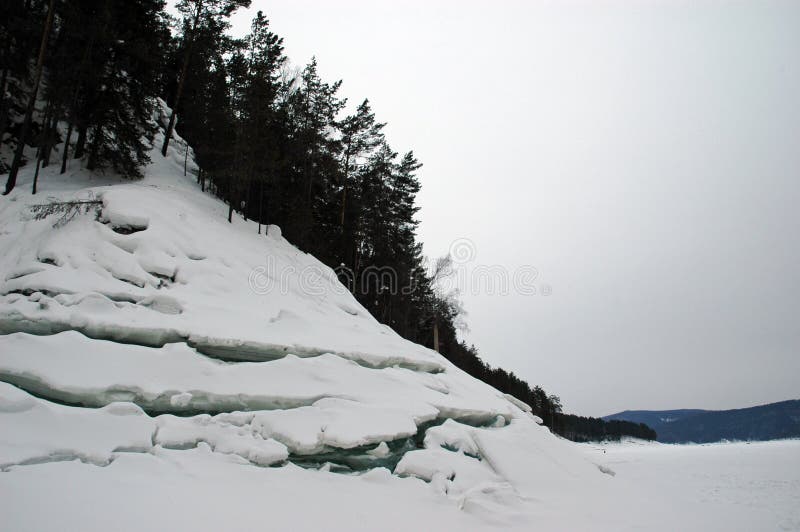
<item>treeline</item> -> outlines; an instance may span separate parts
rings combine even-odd
[[[421,166],[411,150],[401,155],[390,146],[367,98],[352,107],[339,93],[341,82],[322,80],[315,59],[300,69],[292,66],[284,54],[282,38],[271,30],[268,19],[259,11],[247,35],[237,39],[227,33],[230,16],[251,0],[183,0],[177,3],[179,18],[168,17],[163,0],[5,0],[0,8],[0,129],[4,170],[9,171],[5,194],[15,188],[17,169],[27,162],[43,167],[58,161],[62,174],[73,163],[92,169],[108,169],[130,178],[140,177],[156,136],[153,118],[159,96],[174,110],[163,127],[162,156],[173,156],[170,145],[173,128],[193,147],[199,185],[228,203],[228,220],[238,215],[262,224],[277,224],[292,243],[336,269],[359,302],[381,321],[406,338],[437,350],[471,375],[530,404],[545,423],[559,431],[560,399],[500,368],[492,368],[457,337],[459,301],[437,291],[435,275],[430,272],[416,237],[416,195],[420,187],[417,173]],[[37,150],[33,161],[25,161],[25,145]]]
[[[152,124],[153,96],[158,94],[163,83],[163,59],[172,39],[162,0],[47,0],[5,0],[0,8],[0,124],[3,137],[3,154],[12,153],[11,161],[5,160],[4,166],[10,166],[5,194],[15,187],[17,171],[25,161],[20,138],[37,149],[35,164],[45,166],[54,162],[51,158],[57,145],[62,144],[60,162],[62,173],[66,170],[70,158],[82,159],[88,169],[113,168],[124,176],[140,177],[154,130]]]
[[[618,420],[611,420],[607,421],[600,418],[586,417],[568,414],[557,414],[553,430],[568,439],[579,442],[619,440],[624,436],[628,436],[645,440],[656,440],[657,432],[645,424]]]

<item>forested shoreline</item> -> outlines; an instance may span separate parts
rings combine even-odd
[[[393,150],[367,98],[351,106],[340,93],[342,82],[322,80],[316,60],[295,68],[284,54],[283,39],[272,31],[265,13],[254,16],[249,34],[237,39],[228,33],[230,16],[239,8],[249,7],[250,0],[183,0],[178,3],[179,19],[171,18],[161,0],[7,0],[0,9],[0,133],[2,137],[0,172],[8,173],[5,194],[14,189],[17,171],[23,165],[58,165],[63,174],[73,164],[93,170],[115,172],[132,180],[141,177],[157,130],[152,118],[160,97],[172,110],[161,152],[168,153],[172,128],[193,147],[199,185],[228,204],[228,219],[239,216],[265,224],[278,225],[290,242],[338,271],[356,299],[378,319],[407,339],[437,350],[467,373],[527,403],[555,432],[576,440],[617,439],[625,434],[654,440],[656,434],[645,426],[562,414],[560,399],[500,368],[488,366],[480,357],[477,349],[458,339],[459,300],[437,289],[437,276],[447,261],[427,262],[416,235],[420,163],[411,150],[402,154]],[[392,271],[390,276],[364,276],[375,269]],[[20,140],[37,152],[26,160]]]

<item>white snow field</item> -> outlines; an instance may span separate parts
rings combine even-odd
[[[742,442],[693,445],[676,445],[632,440],[620,443],[594,444],[579,444],[589,457],[616,472],[617,477],[645,489],[662,504],[678,514],[689,516],[705,530],[800,530],[800,439],[763,442]],[[659,528],[657,523],[653,523],[653,529]]]
[[[780,447],[758,446],[770,467],[739,468],[739,456],[714,455],[712,476],[704,476],[706,460],[662,446],[611,448],[605,453],[554,437],[522,403],[470,377],[433,351],[407,341],[373,319],[340,284],[331,270],[285,241],[276,227],[259,236],[256,224],[237,216],[228,224],[227,207],[182,174],[185,144],[177,138],[166,159],[155,150],[144,180],[133,182],[74,169],[60,177],[55,166],[42,170],[37,196],[29,194],[32,168],[23,169],[16,190],[0,200],[0,520],[1,530],[478,530],[502,528],[525,530],[761,530],[798,528],[798,444],[787,442]],[[102,204],[54,228],[60,214],[35,220],[29,206],[52,201],[93,199]],[[724,470],[738,476],[734,486],[714,492]],[[757,483],[758,500],[747,501],[751,480]],[[681,478],[674,463],[685,463],[689,473]]]

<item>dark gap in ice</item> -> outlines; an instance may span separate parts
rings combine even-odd
[[[48,297],[53,298],[60,294],[46,289],[38,289],[26,288],[24,289],[16,289],[5,292],[3,295],[9,295],[13,294],[22,295],[28,297],[36,293],[40,293]]]
[[[361,358],[357,355],[349,355],[325,349],[263,344],[249,343],[244,343],[236,345],[223,345],[194,337],[190,337],[186,340],[188,345],[204,355],[219,360],[232,363],[239,362],[264,362],[283,358],[288,354],[292,354],[301,358],[310,358],[327,354],[332,354],[353,362],[363,367],[371,369],[384,369],[393,367],[434,374],[443,372],[444,368],[438,366],[412,363],[407,361],[389,359],[381,363],[375,363]]]
[[[144,287],[144,283],[142,282],[116,275],[112,272],[109,272],[112,276],[115,279],[122,282],[135,286],[139,288],[143,288]]]
[[[93,465],[100,467],[105,467],[114,461],[113,457],[107,460],[100,461],[79,453],[69,452],[63,453],[55,453],[44,456],[36,457],[12,463],[0,463],[0,471],[7,472],[11,467],[18,466],[23,466],[36,465],[55,462],[61,462],[78,460],[83,463]]]
[[[460,452],[467,456],[481,461],[482,457],[480,455],[466,451],[461,451],[454,446],[445,443],[439,446],[446,450],[457,453]]]
[[[97,292],[101,295],[114,302],[119,303],[127,303],[136,304],[144,298],[128,294],[112,294]]]
[[[22,295],[28,297],[36,293],[39,293],[49,298],[53,299],[60,295],[74,295],[70,292],[57,292],[47,289],[34,287],[34,288],[15,289],[4,293],[4,295],[9,295],[13,294]],[[143,297],[130,294],[118,293],[112,294],[100,292],[93,292],[93,294],[99,294],[114,302],[123,303],[129,303],[136,304],[143,299]],[[59,332],[61,332],[68,329],[60,329]],[[28,332],[26,331],[13,331],[16,332]]]
[[[371,456],[368,452],[375,448],[375,444],[348,449],[330,448],[322,452],[310,455],[290,454],[289,461],[296,465],[309,469],[319,469],[329,463],[332,472],[351,473],[361,472],[383,466],[392,472],[405,453],[417,448],[412,437],[403,439],[385,442],[389,448],[389,454],[384,457]]]
[[[129,235],[134,233],[143,231],[147,229],[147,226],[118,225],[111,225],[111,229],[115,232],[119,234],[125,235]]]
[[[187,337],[172,329],[150,329],[127,327],[119,325],[88,324],[81,326],[76,326],[65,321],[38,320],[7,318],[0,322],[0,334],[24,333],[42,336],[47,336],[69,331],[76,331],[91,339],[104,340],[124,344],[158,348],[162,347],[167,344],[184,342]],[[119,296],[114,301],[126,302]],[[126,301],[135,304],[138,301]]]
[[[145,397],[140,390],[133,388],[111,387],[100,390],[90,390],[75,392],[56,388],[35,377],[4,372],[0,371],[0,381],[16,386],[33,396],[50,402],[66,406],[88,408],[102,408],[114,402],[130,402],[135,404],[151,417],[168,414],[180,417],[189,417],[205,414],[212,416],[225,413],[288,409],[309,406],[321,399],[329,397],[325,395],[289,399],[285,398],[250,397],[239,395],[222,395],[206,394],[196,391],[190,391],[193,401],[186,405],[172,405],[171,398],[180,392],[176,390],[168,390],[155,397]]]
[[[338,304],[337,306],[342,310],[348,314],[355,316],[359,316],[359,312],[354,308],[348,305],[342,304]]]
[[[276,360],[283,358],[290,353],[288,346],[240,345],[225,346],[211,343],[203,339],[197,339],[189,337],[186,341],[187,345],[203,355],[220,361],[229,363],[250,362],[262,362]],[[293,348],[291,353],[300,356],[320,356],[322,352]]]
[[[147,223],[143,225],[131,224],[114,224],[107,220],[104,220],[99,217],[98,216],[97,221],[104,225],[108,225],[113,231],[119,234],[127,235],[146,230],[148,227]]]
[[[153,272],[147,272],[151,275],[160,280],[159,284],[157,288],[162,288],[163,286],[167,286],[175,282],[175,274],[168,276],[164,274]]]
[[[389,455],[382,457],[374,456],[368,453],[375,449],[378,444],[371,444],[348,449],[329,447],[322,452],[311,454],[290,454],[289,462],[308,469],[319,469],[330,463],[330,472],[345,473],[358,473],[380,467],[384,467],[392,471],[407,452],[424,448],[423,443],[426,431],[432,427],[443,424],[446,420],[445,418],[439,418],[419,424],[416,433],[412,436],[384,442],[389,449]]]

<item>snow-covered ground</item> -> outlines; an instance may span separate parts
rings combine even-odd
[[[470,377],[433,351],[407,341],[373,319],[338,282],[332,271],[282,238],[277,227],[258,235],[256,224],[236,216],[232,225],[226,221],[227,207],[183,174],[183,143],[177,138],[165,160],[156,150],[144,180],[133,182],[89,174],[75,164],[63,177],[52,166],[41,172],[38,195],[30,196],[31,168],[23,169],[17,189],[0,201],[0,509],[2,530],[320,530],[480,530],[501,527],[523,530],[765,530],[780,526],[796,527],[798,446],[764,447],[764,464],[738,469],[733,455],[721,454],[719,463],[663,446],[611,446],[606,453],[554,437],[520,402]],[[776,492],[751,507],[707,495],[730,468],[741,473],[741,497],[745,497],[751,480]],[[102,203],[54,228],[58,214],[37,221],[29,207],[40,202],[97,199]]]
[[[592,459],[616,472],[616,478],[639,488],[650,498],[680,516],[706,530],[800,530],[800,439],[763,442],[743,442],[694,445],[676,445],[636,441],[602,444],[579,444]],[[660,530],[659,523],[653,522],[651,528]]]

